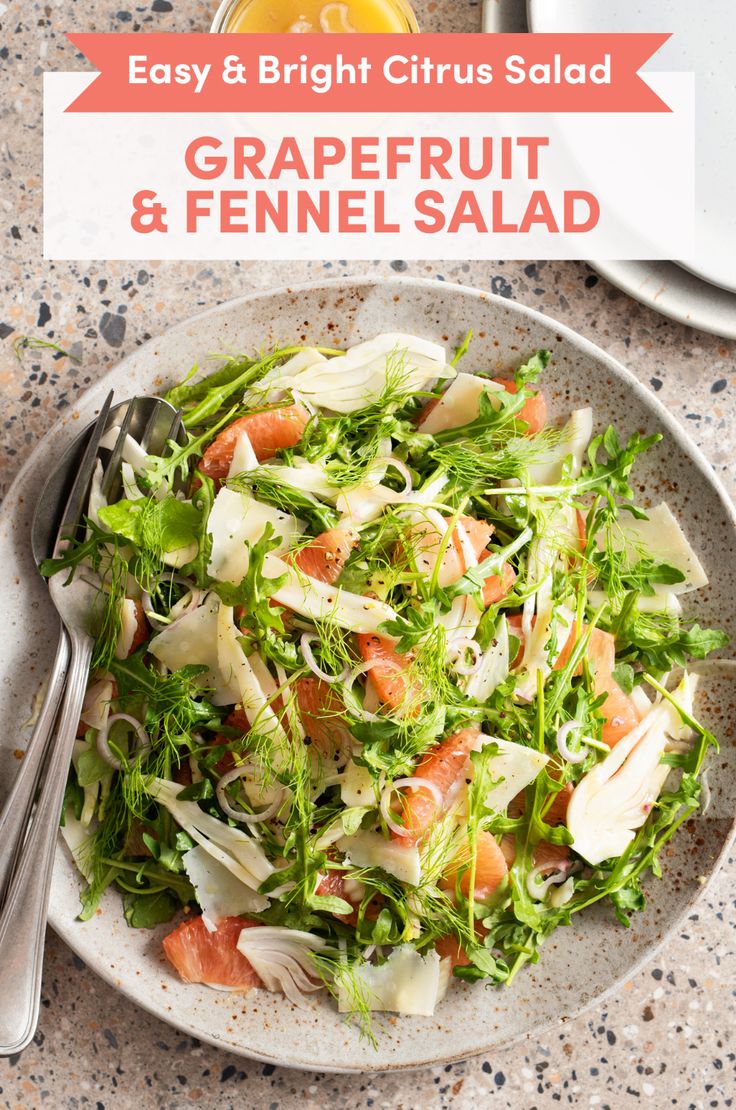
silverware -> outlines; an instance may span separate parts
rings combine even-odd
[[[48,677],[45,696],[31,737],[26,746],[23,762],[0,814],[0,908],[6,898],[8,885],[27,829],[31,811],[43,769],[47,746],[63,694],[70,658],[70,643],[64,627],[60,622],[57,652]],[[97,425],[94,420],[71,444],[44,484],[34,515],[31,528],[31,546],[37,566],[53,554],[66,502],[67,493],[80,473],[86,449]],[[105,433],[119,426],[129,417],[126,431],[145,445],[154,441],[158,444],[174,419],[175,409],[151,396],[136,399],[134,410],[130,398],[110,408],[104,428]],[[163,415],[165,427],[157,427]]]
[[[12,792],[0,818],[7,839],[0,864],[8,881],[6,897],[0,906],[0,1056],[22,1051],[32,1039],[38,1019],[46,914],[58,825],[70,759],[84,696],[94,641],[95,615],[100,594],[97,583],[77,573],[67,585],[63,573],[50,578],[49,592],[63,624],[54,673],[41,713],[45,728],[51,727],[63,682],[60,673],[66,667],[66,688],[53,740],[46,742],[39,726],[34,733],[34,745],[30,760],[27,753]],[[54,558],[62,554],[68,537],[76,534],[87,506],[89,491],[102,436],[113,427],[119,430],[102,478],[102,491],[110,501],[120,497],[122,455],[128,434],[133,435],[150,454],[162,453],[169,438],[176,438],[181,428],[179,414],[170,404],[157,398],[137,398],[116,407],[112,417],[110,393],[87,439],[72,489],[57,527],[56,499],[61,503],[62,485],[56,477],[50,483],[47,515],[34,520],[34,553],[55,530]],[[29,826],[28,818],[40,776],[43,781]]]
[[[481,8],[482,32],[487,33],[523,33],[528,31],[526,0],[483,0]]]

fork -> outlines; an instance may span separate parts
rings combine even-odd
[[[26,821],[17,832],[18,844],[12,852],[14,865],[0,913],[0,1056],[22,1051],[32,1040],[38,1020],[46,917],[57,832],[67,774],[81,710],[94,643],[96,609],[100,599],[99,583],[77,573],[68,584],[61,573],[50,578],[49,591],[69,640],[70,660],[65,691],[54,738],[48,744],[43,761],[43,779],[35,810],[26,832]],[[179,413],[168,403],[157,398],[137,398],[129,403],[102,476],[102,491],[107,502],[119,498],[121,483],[121,465],[130,430],[147,415],[140,443],[150,454],[161,454],[168,440],[178,436],[181,425]],[[107,397],[89,439],[65,507],[52,555],[57,559],[79,530],[110,409],[112,393]]]
[[[3,903],[25,833],[45,763],[48,741],[54,726],[65,687],[70,655],[69,637],[60,622],[57,650],[48,678],[46,693],[32,734],[25,749],[23,762],[0,813],[0,908]],[[65,493],[73,483],[73,475],[82,475],[82,458],[98,421],[93,421],[72,443],[49,475],[42,489],[34,514],[31,529],[31,548],[37,565],[52,555],[65,507]],[[158,398],[138,398],[127,426],[128,433],[139,439],[144,450],[151,439],[161,440],[160,428],[150,425],[151,419],[160,411]],[[116,433],[132,407],[129,399],[110,407],[107,417],[105,434]],[[176,410],[170,408],[171,419]],[[162,414],[168,419],[168,410]]]

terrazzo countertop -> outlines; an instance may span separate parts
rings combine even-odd
[[[545,312],[589,337],[627,365],[667,406],[700,445],[733,494],[736,415],[736,346],[669,322],[617,292],[582,263],[357,263],[267,264],[259,263],[43,263],[40,258],[41,180],[41,68],[74,68],[78,63],[60,38],[61,30],[203,30],[211,8],[198,0],[154,0],[126,8],[126,0],[102,0],[93,7],[61,0],[53,5],[0,6],[0,165],[0,231],[3,259],[0,302],[1,495],[38,440],[85,387],[141,342],[200,309],[245,292],[284,283],[354,273],[417,275],[481,286]],[[734,937],[736,872],[731,860],[676,936],[612,999],[554,1031],[486,1058],[415,1073],[368,1077],[307,1074],[252,1063],[194,1041],[145,1014],[100,981],[49,932],[40,1026],[34,1042],[21,1057],[0,1062],[0,1105],[10,1108],[63,1107],[247,1107],[263,1110],[315,1107],[468,1108],[491,1102],[499,1108],[545,1108],[558,1106],[719,1108],[732,1106],[736,1087],[736,1057],[731,1033],[736,1023]],[[437,30],[478,30],[478,6],[429,1],[420,15]],[[23,334],[46,339],[73,355],[17,346]]]

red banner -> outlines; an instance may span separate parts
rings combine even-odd
[[[671,110],[637,73],[669,36],[665,34],[384,34],[293,35],[116,33],[112,34],[69,34],[69,39],[101,72],[69,107],[68,112],[392,112],[596,112],[667,112]]]

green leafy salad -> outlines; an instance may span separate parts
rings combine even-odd
[[[120,500],[108,505],[95,475],[84,537],[42,569],[69,577],[91,566],[102,582],[100,627],[64,805],[63,834],[85,881],[80,917],[90,918],[108,887],[117,887],[130,927],[170,926],[163,949],[182,979],[228,989],[282,991],[293,1003],[324,987],[371,1037],[371,1011],[431,1015],[455,978],[509,985],[525,963],[538,960],[545,938],[579,911],[604,899],[623,926],[645,905],[641,882],[647,871],[658,875],[660,850],[699,806],[701,765],[715,739],[693,716],[696,677],[686,667],[727,642],[722,632],[701,628],[683,615],[682,596],[707,584],[705,572],[667,505],[637,506],[631,484],[638,455],[656,447],[657,436],[620,440],[613,427],[596,434],[591,409],[575,410],[561,423],[549,422],[541,377],[550,355],[541,350],[505,378],[462,372],[468,339],[453,353],[423,338],[392,332],[340,351],[297,346],[227,361],[207,377],[194,372],[166,396],[182,412],[185,431],[159,458],[127,439]]]

